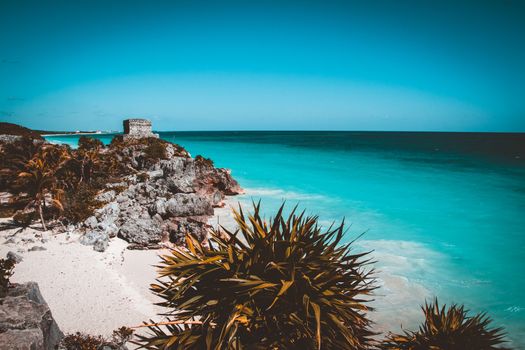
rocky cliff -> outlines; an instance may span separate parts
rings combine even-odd
[[[185,233],[190,233],[202,240],[206,239],[207,219],[214,214],[214,207],[222,206],[225,195],[234,195],[240,193],[241,189],[228,170],[214,167],[211,161],[200,156],[193,158],[184,150],[177,145],[158,140],[153,142],[161,142],[163,148],[163,155],[157,158],[151,157],[151,145],[146,141],[122,141],[118,148],[117,155],[119,159],[133,170],[131,175],[124,177],[122,182],[109,184],[96,198],[104,205],[94,211],[94,215],[86,219],[80,227],[85,233],[81,240],[82,244],[93,245],[95,250],[105,251],[110,238],[117,236],[131,243],[130,248],[156,248],[160,244],[181,243]]]

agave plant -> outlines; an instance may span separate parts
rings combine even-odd
[[[150,331],[148,335],[138,336],[137,343],[150,349],[370,349],[372,333],[366,311],[370,309],[366,300],[375,287],[367,253],[352,253],[350,243],[341,245],[344,231],[343,224],[323,230],[318,224],[318,218],[296,213],[295,209],[285,218],[282,206],[273,219],[266,221],[261,217],[260,204],[254,204],[253,213],[246,218],[241,207],[233,212],[238,228],[234,233],[222,227],[211,231],[208,244],[204,244],[190,236],[186,237],[187,249],[175,247],[169,255],[162,256],[157,283],[151,285],[151,290],[164,300],[159,304],[171,310],[163,315],[168,317],[167,322],[144,324]]]
[[[453,304],[447,310],[446,305],[440,308],[437,299],[432,303],[425,305],[422,309],[426,319],[417,332],[405,331],[404,334],[389,334],[387,338],[383,343],[380,348],[386,350],[481,350],[510,349],[502,346],[504,342],[504,334],[501,328],[488,328],[492,320],[483,313],[470,317],[464,307]]]

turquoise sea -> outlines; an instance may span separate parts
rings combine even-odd
[[[374,250],[379,286],[374,304],[379,309],[372,315],[379,329],[399,331],[400,324],[412,330],[421,319],[419,305],[437,295],[442,303],[461,302],[474,311],[486,311],[493,317],[495,326],[505,326],[515,347],[525,348],[525,134],[465,133],[304,132],[160,132],[162,138],[182,145],[194,156],[200,154],[214,160],[216,166],[228,168],[248,193],[238,198],[244,204],[261,199],[266,212],[269,216],[285,199],[290,207],[296,204],[313,214],[318,214],[323,224],[344,219],[350,226],[347,236],[348,241],[367,231],[358,241],[358,249]],[[76,144],[79,136],[49,136],[49,141]],[[105,142],[109,142],[113,135],[96,135]]]

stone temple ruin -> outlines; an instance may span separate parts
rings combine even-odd
[[[158,138],[159,136],[158,134],[152,133],[152,125],[150,120],[144,119],[127,119],[123,121],[124,131],[124,136],[123,134],[124,139],[134,139],[152,137]]]

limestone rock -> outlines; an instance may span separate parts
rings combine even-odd
[[[12,251],[9,251],[6,256],[8,260],[11,260],[16,263],[19,263],[23,261],[23,257],[20,255]]]
[[[102,240],[108,240],[108,236],[103,233],[98,231],[89,231],[84,234],[79,240],[81,244],[86,245],[94,245],[97,241]]]
[[[107,191],[96,197],[106,205],[96,210],[93,218],[88,218],[84,224],[88,229],[88,233],[82,239],[83,244],[94,245],[100,239],[96,249],[104,249],[109,238],[116,235],[137,247],[154,246],[161,244],[180,241],[186,231],[202,239],[206,237],[206,221],[213,213],[213,208],[222,206],[225,196],[241,193],[240,187],[227,170],[215,168],[212,162],[201,157],[193,158],[180,146],[163,141],[142,140],[135,138],[123,139],[119,155],[134,172],[118,184],[108,184]],[[148,158],[147,147],[160,143],[166,148],[165,156],[160,159]],[[116,195],[117,189],[125,189]]]
[[[131,243],[136,243],[142,245],[154,244],[160,242],[162,237],[162,232],[158,224],[154,223],[156,222],[150,218],[137,218],[139,219],[125,221],[120,228],[118,236],[122,238]]]
[[[173,196],[173,198],[169,199],[166,205],[166,209],[168,214],[173,217],[179,217],[201,215],[213,215],[213,208],[210,202],[209,202],[203,197],[193,194],[188,194],[178,193]]]
[[[0,304],[0,349],[25,349],[29,350],[38,349],[53,350],[58,344],[63,337],[63,334],[54,320],[50,310],[43,298],[36,283],[30,282],[22,285],[16,285],[9,290],[7,295]]]
[[[107,249],[108,245],[108,240],[101,240],[99,239],[94,243],[93,248],[94,250],[99,252],[103,252]]]
[[[93,229],[97,227],[98,222],[96,217],[94,216],[90,216],[89,218],[84,221],[84,225],[89,228],[91,228]]]
[[[32,252],[37,251],[43,251],[48,250],[44,247],[40,246],[34,246],[29,249],[27,250]]]
[[[113,190],[109,190],[111,191],[104,192],[96,196],[96,200],[105,203],[109,202],[115,199],[116,195],[116,192]]]

